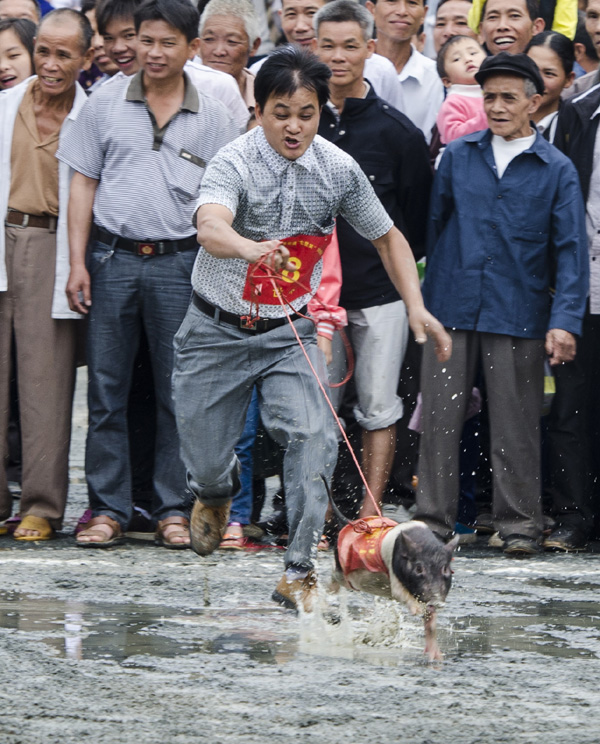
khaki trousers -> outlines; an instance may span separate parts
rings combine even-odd
[[[489,411],[493,489],[493,517],[495,526],[503,538],[516,533],[539,539],[543,526],[540,477],[540,437],[539,424],[542,410],[543,384],[544,341],[471,331],[453,331],[447,328],[452,338],[453,347],[451,359],[441,365],[435,358],[433,345],[429,341],[424,348],[421,381],[423,408],[419,461],[419,481],[416,518],[426,522],[434,530],[445,538],[454,531],[459,499],[459,448],[466,409],[479,363],[486,381]]]
[[[9,386],[11,374],[11,335],[15,337],[22,443],[22,490],[20,513],[22,517],[28,514],[48,519],[54,529],[61,528],[68,490],[68,464],[75,371],[76,320],[55,320],[50,317],[55,279],[56,233],[33,227],[22,228],[6,225],[5,230],[8,291],[0,293],[0,451],[4,465],[7,457],[7,435],[9,412]],[[12,506],[5,469],[0,468],[0,518],[10,516]]]

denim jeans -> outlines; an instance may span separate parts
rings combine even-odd
[[[92,300],[90,309],[87,342],[89,423],[86,453],[86,475],[93,514],[110,516],[126,529],[132,515],[131,476],[127,421],[127,405],[142,323],[148,339],[155,389],[157,412],[156,454],[153,480],[154,488],[153,516],[156,520],[175,515],[186,515],[190,493],[186,490],[185,470],[181,461],[171,390],[171,379],[173,364],[173,338],[185,315],[191,292],[190,278],[196,251],[190,251],[160,256],[141,257],[95,240],[89,258]]]
[[[240,489],[233,497],[230,513],[230,521],[246,525],[251,522],[253,503],[253,452],[258,430],[260,415],[257,389],[254,388],[247,414],[243,432],[234,449],[240,464]]]
[[[327,494],[321,475],[330,480],[337,457],[337,446],[333,418],[327,407],[316,381],[288,324],[261,334],[252,334],[215,320],[204,314],[192,304],[175,339],[174,396],[183,460],[188,472],[188,484],[203,503],[218,506],[233,497],[238,461],[233,451],[243,432],[254,386],[258,389],[259,407],[264,426],[274,439],[285,448],[284,477],[289,528],[289,540],[285,564],[311,568],[314,564],[317,545],[322,532],[327,504]],[[294,324],[315,367],[324,366],[317,347],[314,325],[311,320],[299,319]]]

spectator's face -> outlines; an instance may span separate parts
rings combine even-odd
[[[97,26],[95,8],[85,14],[91,25],[94,33],[92,40],[92,46],[94,53],[94,63],[102,73],[107,74],[112,76],[118,72],[119,68],[106,53],[104,46],[104,38],[99,34]]]
[[[465,35],[476,39],[476,34],[469,28],[467,20],[469,11],[471,7],[471,3],[466,0],[449,0],[437,10],[435,25],[433,32],[433,36],[435,51],[438,53],[442,45],[450,38],[457,35]]]
[[[242,20],[234,16],[216,14],[207,18],[200,41],[200,55],[204,64],[232,75],[237,81],[241,79],[243,70],[247,64],[250,54],[254,53],[260,44],[258,39],[250,49],[250,41]]]
[[[82,49],[82,42],[81,29],[77,21],[69,17],[63,17],[59,19],[51,19],[42,23],[38,31],[34,51],[34,64],[42,93],[48,96],[57,96],[64,95],[73,88],[81,70],[93,57],[93,52],[90,48],[85,54]]]
[[[367,0],[366,7],[374,16],[378,39],[384,36],[392,41],[401,42],[409,41],[418,31],[423,22],[427,8],[421,0],[379,0],[375,3]]]
[[[512,54],[523,53],[532,36],[544,30],[544,21],[540,18],[532,20],[528,12],[525,0],[488,0],[486,4],[483,18],[480,25],[480,37],[492,55],[504,51]]]
[[[588,0],[586,11],[585,10],[586,15],[585,26],[588,33],[592,40],[599,55],[600,55],[600,0]]]
[[[137,37],[133,17],[129,18],[113,18],[106,25],[104,37],[104,48],[106,53],[122,73],[126,75],[131,75],[137,72],[139,68],[137,57]]]
[[[315,45],[315,51],[320,60],[329,67],[332,73],[330,85],[335,86],[351,86],[362,81],[365,61],[372,55],[374,47],[373,39],[366,43],[361,26],[356,22],[351,21],[347,22],[325,22],[320,24],[318,36]]]
[[[281,23],[283,32],[288,42],[303,46],[310,46],[315,34],[313,27],[313,17],[324,4],[323,0],[282,0]]]
[[[476,40],[472,39],[461,39],[454,42],[446,51],[444,64],[446,76],[442,79],[445,86],[452,84],[471,85],[476,85],[474,76],[486,56],[484,51]]]
[[[256,109],[256,120],[262,127],[267,141],[275,151],[285,158],[291,160],[296,160],[304,154],[312,142],[318,130],[320,110],[317,96],[315,92],[304,88],[300,88],[290,96],[282,96],[272,95],[268,98],[263,111],[257,104]]]
[[[200,40],[196,39],[189,43],[184,33],[162,20],[144,21],[140,27],[138,37],[138,53],[139,65],[144,71],[144,76],[149,79],[162,81],[182,76],[184,64],[197,53]]]
[[[5,18],[24,18],[30,20],[36,24],[40,22],[40,17],[37,5],[30,0],[0,0],[0,19]]]
[[[512,75],[503,75],[499,74],[488,77],[483,84],[484,108],[488,120],[488,124],[492,133],[501,137],[508,141],[529,136],[532,132],[530,125],[530,117],[538,108],[542,97],[538,93],[531,98],[526,97],[523,78]]]
[[[527,53],[529,57],[533,59],[540,71],[545,87],[545,92],[542,98],[541,105],[545,111],[557,110],[562,90],[571,86],[574,78],[574,73],[567,75],[559,57],[552,49],[542,46],[534,46]]]
[[[16,33],[12,29],[8,29],[0,33],[0,90],[11,88],[24,80],[33,73],[30,54],[20,40]]]

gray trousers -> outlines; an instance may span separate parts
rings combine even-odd
[[[502,537],[516,533],[539,539],[543,525],[540,478],[540,436],[539,427],[543,396],[544,341],[471,331],[450,331],[453,347],[451,359],[443,364],[437,363],[431,342],[425,344],[421,378],[421,389],[423,401],[423,431],[420,442],[419,467],[419,481],[416,518],[424,521],[435,531],[446,538],[454,531],[459,495],[459,447],[467,404],[479,363],[486,381],[489,411],[493,489],[493,520]]]
[[[188,483],[195,494],[204,504],[220,505],[233,496],[237,459],[233,451],[242,433],[253,387],[257,386],[262,420],[270,435],[285,448],[284,479],[289,529],[289,538],[285,564],[312,568],[322,530],[327,504],[327,493],[320,474],[330,481],[337,457],[337,446],[333,418],[327,407],[316,381],[288,324],[261,334],[247,333],[233,326],[217,322],[200,311],[192,304],[175,339],[175,359],[173,387],[182,458],[188,472]],[[316,369],[325,365],[317,347],[314,325],[311,320],[299,319],[294,324]]]
[[[40,228],[7,226],[5,230],[8,290],[0,293],[0,476],[0,519],[10,516],[13,500],[8,489],[4,465],[7,452],[6,434],[9,416],[9,391],[11,372],[11,334],[15,336],[23,463],[20,517],[28,515],[46,518],[56,530],[62,526],[68,490],[68,461],[71,430],[72,403],[75,379],[75,348],[77,320],[54,320],[51,316],[55,277],[56,251],[56,233]]]

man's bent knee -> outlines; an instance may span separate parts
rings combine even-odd
[[[188,486],[196,498],[197,498],[203,503],[213,506],[223,505],[232,499],[235,494],[240,490],[240,481],[239,479],[241,467],[239,461],[235,455],[225,473],[216,474],[213,478],[210,473],[205,473],[194,475],[188,471],[186,476]]]

